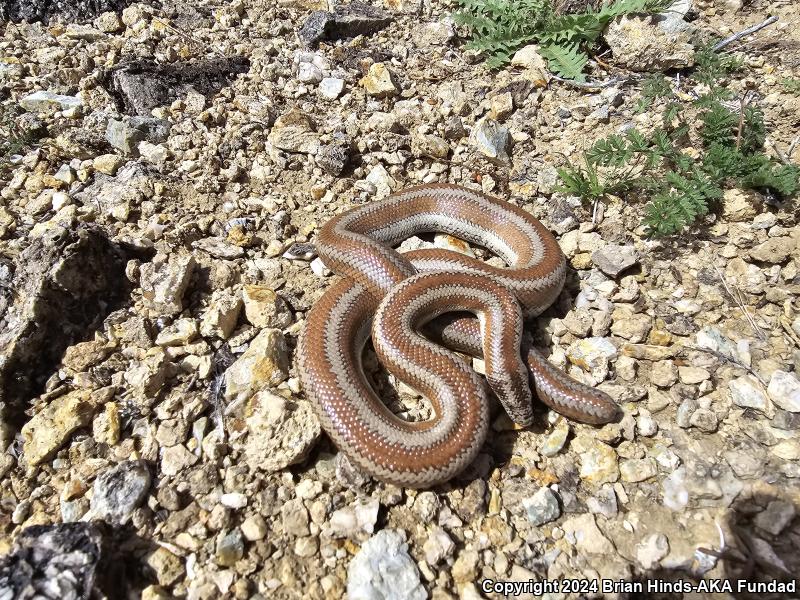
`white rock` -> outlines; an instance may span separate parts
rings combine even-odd
[[[352,600],[426,600],[427,593],[421,583],[418,569],[414,561],[407,552],[407,546],[404,533],[400,530],[382,530],[365,542],[350,563],[348,571],[347,596]]]
[[[795,413],[800,412],[800,382],[795,374],[780,370],[773,371],[768,387],[767,392],[771,400],[779,407],[787,411]]]

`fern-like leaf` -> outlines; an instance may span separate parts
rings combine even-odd
[[[585,76],[583,70],[588,61],[588,56],[580,48],[579,44],[575,43],[567,46],[553,44],[541,47],[539,53],[548,60],[548,66],[550,70],[559,75],[566,78],[578,81],[585,81]]]

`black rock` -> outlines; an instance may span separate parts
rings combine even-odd
[[[3,291],[9,293],[7,306],[0,316],[0,405],[3,409],[0,419],[13,423],[20,417],[31,396],[39,392],[42,381],[51,373],[68,345],[85,337],[87,329],[99,324],[127,292],[124,273],[126,255],[98,228],[85,225],[72,230],[56,228],[34,239],[17,258],[11,284],[5,283]]]
[[[313,12],[306,20],[298,33],[299,38],[307,45],[312,45],[327,38],[331,40],[355,37],[359,35],[370,35],[386,27],[392,20],[391,14],[379,8],[357,1],[348,5],[337,7],[334,12],[320,11]]]
[[[48,22],[54,18],[67,23],[91,21],[102,13],[111,11],[120,12],[132,2],[129,0],[3,0],[0,4],[0,21]]]
[[[236,56],[206,60],[189,61],[167,64],[159,64],[148,59],[124,64],[113,70],[106,84],[120,105],[120,109],[128,114],[150,117],[152,108],[169,104],[177,98],[192,89],[206,96],[213,95],[223,87],[231,84],[236,75],[246,72],[250,64],[247,57]]]
[[[98,568],[103,552],[103,536],[101,530],[92,523],[66,523],[46,526],[40,525],[28,527],[20,533],[11,552],[0,558],[0,598],[30,599],[35,598],[61,600],[66,598],[85,599],[108,596],[99,588],[100,572]]]

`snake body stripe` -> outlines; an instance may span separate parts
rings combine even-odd
[[[379,201],[353,208],[327,221],[316,239],[317,252],[328,267],[344,278],[331,286],[309,312],[298,346],[299,369],[303,386],[327,433],[352,462],[378,479],[412,487],[427,487],[451,478],[473,461],[487,434],[489,413],[486,382],[446,347],[484,358],[488,382],[512,419],[525,426],[533,420],[529,374],[533,379],[538,398],[560,413],[592,424],[614,420],[619,409],[607,395],[575,381],[548,363],[522,336],[522,316],[538,315],[560,294],[566,271],[565,259],[553,236],[527,212],[509,203],[456,185],[434,184],[409,188]],[[375,394],[361,368],[361,356],[370,332],[379,359],[396,377],[429,398],[436,416],[424,422],[407,422],[393,415]],[[439,248],[400,254],[391,248],[410,235],[440,230],[486,248],[508,262],[508,268],[495,267],[474,258]],[[520,359],[521,343],[525,362]]]

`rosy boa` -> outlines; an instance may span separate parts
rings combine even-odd
[[[564,285],[566,261],[553,235],[527,212],[507,202],[456,185],[432,184],[408,188],[379,201],[355,207],[329,220],[319,232],[315,247],[326,266],[344,278],[332,285],[310,311],[298,348],[302,384],[329,436],[354,464],[380,480],[410,487],[427,487],[451,479],[472,461],[485,441],[489,419],[489,399],[484,381],[448,348],[484,358],[487,382],[516,424],[527,426],[533,420],[530,373],[539,399],[562,415],[595,425],[616,419],[618,407],[608,395],[573,380],[552,365],[526,340],[521,358],[523,316],[537,316],[555,300]],[[362,368],[362,353],[370,334],[379,359],[390,373],[431,400],[436,416],[422,422],[407,422],[391,413],[370,386]],[[486,248],[504,260],[508,268],[495,267],[475,258],[443,249],[424,249],[401,254],[392,248],[406,238],[424,232],[443,232]]]

